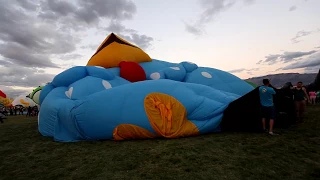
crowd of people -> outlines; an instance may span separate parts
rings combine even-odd
[[[3,123],[3,119],[6,119],[6,116],[10,116],[23,115],[25,114],[27,118],[28,117],[37,116],[39,112],[38,106],[32,106],[34,107],[28,106],[30,107],[17,106],[13,106],[15,107],[2,107],[0,110],[0,123]]]
[[[269,79],[263,79],[263,85],[259,87],[259,91],[261,110],[262,122],[262,126],[265,132],[267,132],[271,135],[279,135],[275,133],[273,131],[274,124],[274,120],[276,119],[276,113],[273,100],[273,95],[277,94],[276,93],[276,92],[272,87],[270,83]],[[297,123],[301,123],[303,122],[304,114],[306,108],[306,104],[314,104],[319,103],[320,99],[320,91],[313,91],[313,90],[308,93],[306,89],[301,81],[299,81],[296,86],[290,87],[292,91],[295,105],[296,116],[296,121]],[[269,119],[269,129],[266,128],[266,119]]]

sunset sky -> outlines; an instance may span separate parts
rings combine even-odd
[[[291,72],[305,73],[316,72],[320,69],[320,0],[185,0],[181,1],[165,0],[94,0],[90,1],[82,0],[65,1],[53,0],[0,0],[0,89],[12,97],[28,92],[34,88],[52,80],[55,75],[71,67],[79,65],[85,65],[102,41],[112,32],[142,48],[153,58],[172,62],[191,61],[201,66],[212,67],[227,71],[241,78],[246,78],[271,74]]]

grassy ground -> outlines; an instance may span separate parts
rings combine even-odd
[[[111,141],[97,142],[63,143],[54,142],[51,138],[42,137],[37,130],[37,118],[28,118],[21,116],[9,118],[4,124],[0,124],[0,179],[42,179],[165,179],[260,179],[291,179],[320,179],[320,106],[309,107],[305,123],[291,127],[285,130],[277,130],[282,134],[278,136],[270,136],[266,134],[232,133],[211,134],[197,137],[169,140],[147,140],[116,142]]]

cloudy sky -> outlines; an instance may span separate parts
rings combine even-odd
[[[201,66],[213,67],[227,71],[241,78],[246,78],[270,74],[290,72],[308,73],[317,71],[320,67],[320,0],[185,0],[181,1],[165,0],[71,0],[67,1],[59,0],[0,0],[0,89],[4,91],[11,96],[16,96],[52,80],[55,75],[70,67],[78,65],[85,65],[96,49],[109,33],[113,32],[144,49],[152,58],[174,62],[191,61]]]

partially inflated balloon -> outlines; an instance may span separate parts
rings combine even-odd
[[[86,66],[79,66],[73,67],[57,75],[53,80],[42,89],[39,100],[41,106],[39,116],[39,131],[42,135],[53,137],[57,141],[68,142],[86,140],[98,140],[105,139],[120,140],[154,138],[175,138],[191,136],[220,131],[220,124],[225,110],[231,102],[253,90],[252,86],[239,78],[227,72],[218,69],[205,67],[198,67],[195,63],[187,62],[174,63],[152,59],[139,48],[121,39],[114,35],[110,35],[98,49]]]
[[[36,104],[39,104],[39,99],[41,91],[43,87],[44,86],[41,86],[37,87],[37,88],[33,90],[34,91],[27,96],[28,97],[33,100]]]

